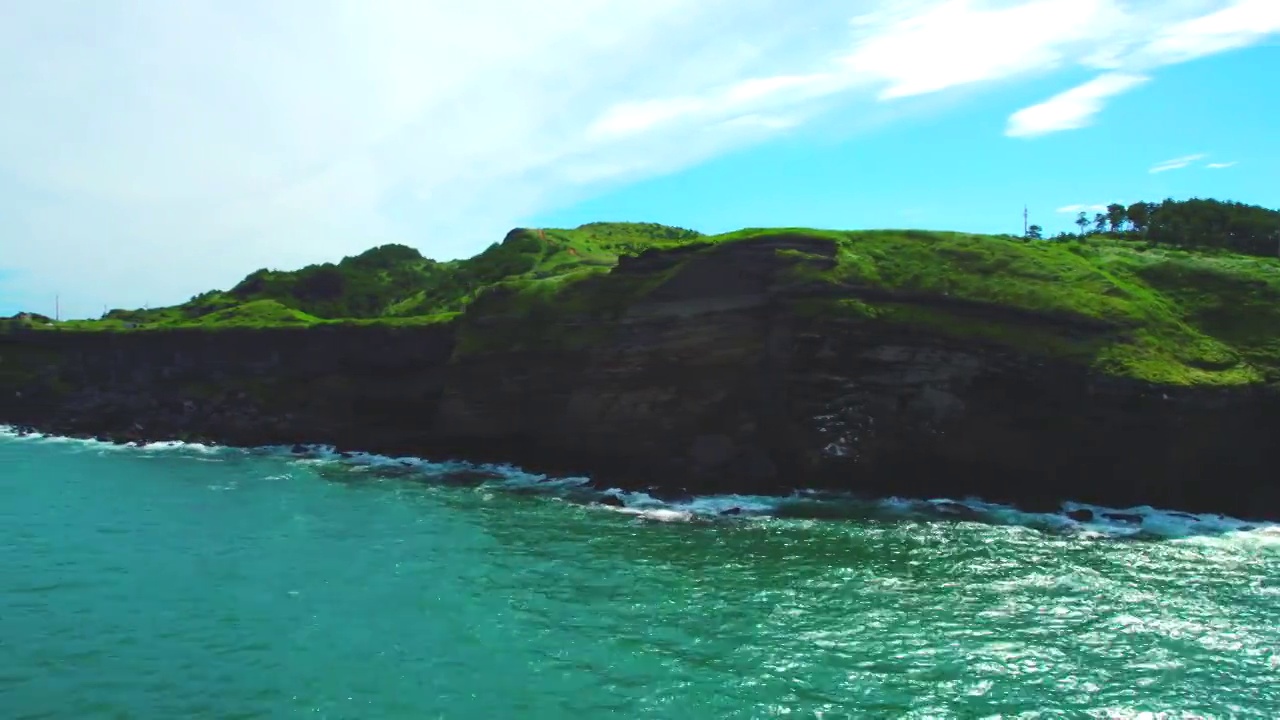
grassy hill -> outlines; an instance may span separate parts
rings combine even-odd
[[[827,285],[836,291],[824,297],[797,301],[797,310],[870,323],[889,323],[1079,361],[1110,374],[1176,384],[1237,385],[1280,381],[1280,260],[1211,250],[1154,244],[1136,237],[1104,235],[1066,241],[1031,241],[1016,237],[916,231],[829,231],[805,229],[750,229],[714,236],[654,224],[596,223],[572,229],[515,230],[474,258],[442,263],[427,259],[408,246],[383,246],[333,264],[314,265],[295,271],[257,270],[230,290],[206,292],[177,307],[111,312],[103,320],[55,323],[19,321],[32,327],[89,330],[303,326],[334,323],[429,323],[450,321],[484,294],[475,311],[528,323],[530,333],[541,333],[567,316],[613,316],[639,295],[664,283],[679,269],[640,279],[607,274],[621,256],[656,248],[688,246],[687,261],[710,258],[739,241],[775,236],[805,237],[831,244],[835,263],[795,263],[792,278],[797,285]]]
[[[258,269],[231,289],[205,292],[180,305],[143,310],[111,310],[102,320],[60,323],[60,327],[91,329],[151,328],[187,326],[303,324],[348,319],[413,321],[460,312],[484,288],[504,280],[535,280],[611,268],[620,254],[635,254],[647,248],[675,245],[701,236],[693,231],[647,223],[595,223],[568,230],[517,229],[473,258],[442,263],[424,257],[415,249],[401,245],[384,245],[334,263],[317,264],[293,271]]]

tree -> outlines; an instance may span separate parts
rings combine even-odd
[[[1029,226],[1026,236],[1029,239],[1037,240],[1042,239],[1043,235],[1042,234],[1043,230],[1041,226],[1033,224]]]
[[[1150,206],[1144,202],[1135,202],[1126,209],[1126,215],[1134,230],[1140,233],[1145,233],[1150,220]]]
[[[1107,206],[1106,213],[1111,232],[1119,232],[1128,218],[1127,214],[1127,210],[1125,206],[1117,203],[1114,203]]]
[[[293,295],[300,300],[309,301],[322,301],[338,299],[343,295],[347,285],[347,279],[341,270],[330,262],[317,266],[310,266],[298,272],[298,278],[293,289]]]
[[[1080,228],[1080,236],[1083,238],[1086,226],[1088,225],[1089,221],[1085,212],[1080,211],[1075,222]]]
[[[1105,231],[1108,220],[1108,216],[1098,212],[1094,217],[1095,232],[1101,233]]]

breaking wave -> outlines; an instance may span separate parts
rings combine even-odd
[[[477,464],[460,461],[432,461],[414,457],[394,457],[362,452],[342,452],[329,445],[266,446],[244,449],[226,446],[170,441],[148,443],[140,446],[22,431],[0,424],[0,438],[73,445],[92,451],[182,455],[210,462],[240,456],[274,456],[290,462],[321,466],[349,479],[413,480],[494,491],[539,495],[571,502],[596,510],[656,523],[866,520],[888,522],[968,522],[1025,527],[1047,533],[1089,539],[1146,540],[1228,537],[1280,547],[1280,523],[1246,521],[1218,514],[1194,513],[1144,506],[1117,508],[1065,501],[1057,513],[1033,512],[972,498],[919,500],[893,497],[876,499],[823,491],[802,491],[786,496],[726,494],[669,500],[646,492],[596,487],[588,477],[554,478],[524,471],[511,465]]]

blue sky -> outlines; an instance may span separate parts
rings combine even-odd
[[[1262,91],[1280,71],[1280,48],[1273,45],[1239,50],[1166,69],[1158,79],[1111,102],[1089,127],[1027,139],[1003,136],[1009,109],[1025,106],[1063,86],[1064,77],[1047,77],[1009,88],[995,88],[945,111],[925,113],[863,135],[842,138],[837,127],[793,134],[674,173],[637,182],[592,199],[536,215],[537,224],[551,227],[575,225],[597,219],[646,219],[716,232],[747,226],[795,225],[846,228],[901,227],[1021,233],[1024,202],[1031,220],[1052,231],[1074,229],[1075,207],[1199,196],[1226,198],[1280,208],[1280,138],[1274,130],[1280,111],[1280,96]],[[1163,163],[1203,154],[1182,167],[1151,173]]]
[[[1069,228],[1076,208],[1170,197],[1215,197],[1280,207],[1280,97],[1272,89],[1280,72],[1280,3],[1273,0],[811,0],[660,0],[622,4],[609,0],[476,0],[466,4],[211,0],[122,0],[86,11],[58,3],[14,4],[0,31],[0,122],[0,316],[22,309],[51,312],[57,294],[67,316],[96,316],[104,308],[177,303],[205,289],[229,286],[259,266],[287,268],[339,258],[382,242],[404,242],[440,259],[472,255],[514,226],[571,226],[595,220],[657,221],[714,232],[747,226],[906,227],[1018,233],[1024,204],[1048,231]]]

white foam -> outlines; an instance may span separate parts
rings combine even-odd
[[[1111,536],[1145,536],[1170,539],[1246,534],[1257,534],[1263,536],[1280,532],[1280,525],[1268,522],[1250,522],[1218,514],[1192,513],[1156,508],[1144,505],[1126,508],[1116,508],[1072,502],[1063,503],[1064,513],[1079,510],[1087,510],[1093,512],[1093,520],[1079,521],[1076,526]],[[1133,516],[1140,519],[1136,522],[1129,522],[1116,516]]]
[[[699,497],[673,505],[697,515],[723,515],[727,513],[734,513],[744,515],[765,515],[775,511],[786,498],[762,496],[733,494]]]
[[[692,522],[695,518],[694,513],[666,508],[651,508],[621,507],[606,505],[600,505],[603,509],[613,512],[635,516],[643,519],[661,522]]]
[[[773,513],[787,498],[781,497],[729,494],[721,495],[697,496],[686,500],[672,501],[661,500],[644,491],[626,491],[615,487],[601,492],[602,497],[612,496],[622,503],[621,507],[614,505],[601,505],[611,510],[633,514],[643,512],[651,513],[668,511],[692,517],[745,516],[764,516]],[[583,478],[580,482],[585,483],[590,479]]]

